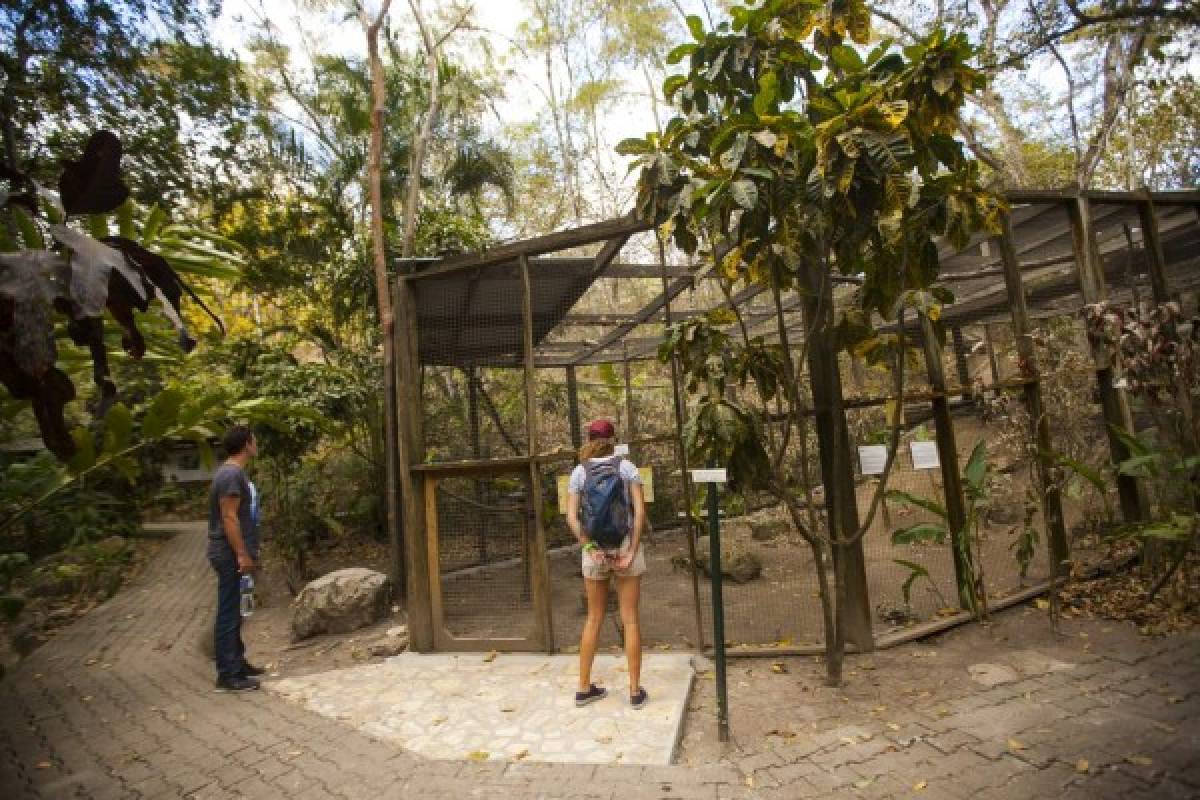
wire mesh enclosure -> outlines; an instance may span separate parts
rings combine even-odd
[[[642,634],[648,646],[693,648],[712,645],[708,544],[696,520],[705,490],[689,485],[682,437],[689,401],[670,363],[658,361],[658,349],[670,324],[720,308],[738,312],[727,333],[778,342],[787,335],[806,412],[788,415],[781,406],[761,408],[776,474],[795,503],[789,512],[771,492],[722,495],[726,633],[733,651],[813,649],[824,638],[817,564],[831,568],[827,495],[840,497],[858,532],[847,552],[860,571],[848,601],[867,624],[868,641],[922,629],[962,610],[964,571],[972,572],[993,607],[1098,558],[1096,532],[1114,520],[1139,518],[1147,506],[1144,488],[1110,470],[1122,453],[1112,427],[1138,431],[1149,423],[1086,334],[1079,310],[1088,304],[1181,301],[1193,314],[1200,281],[1200,193],[1022,193],[1010,193],[1011,211],[1002,236],[977,236],[961,251],[942,248],[940,282],[954,291],[936,329],[907,321],[908,354],[901,395],[891,374],[842,352],[837,355],[836,388],[845,408],[832,438],[809,390],[809,326],[804,295],[789,290],[776,301],[762,286],[722,288],[701,267],[659,260],[648,225],[628,217],[448,259],[410,261],[398,286],[401,403],[406,562],[410,570],[410,624],[417,649],[560,649],[576,643],[584,620],[579,549],[565,522],[565,487],[588,419],[611,418],[646,482],[648,505]],[[987,481],[977,486],[963,472],[980,442],[987,451]],[[855,303],[855,276],[839,276],[832,290],[835,311]],[[945,528],[945,536],[911,540],[896,533],[919,523]],[[902,420],[885,494],[879,486],[896,419]],[[1110,486],[1097,488],[1066,463],[1111,475]],[[602,631],[602,645],[620,641],[616,616]],[[731,397],[757,402],[752,384],[731,389]],[[875,320],[884,331],[895,331],[895,321]]]

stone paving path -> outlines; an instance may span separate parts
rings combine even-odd
[[[671,765],[679,736],[694,674],[691,655],[679,653],[645,653],[642,666],[642,685],[654,687],[653,702],[634,710],[627,700],[628,677],[623,656],[598,654],[593,670],[593,682],[609,688],[609,696],[580,709],[573,704],[578,682],[578,656],[535,654],[420,654],[406,651],[381,663],[265,682],[263,687],[322,715],[341,720],[353,728],[429,758],[600,764]]]
[[[802,736],[738,736],[733,746],[721,748],[712,741],[710,691],[701,683],[684,751],[692,764],[668,767],[437,761],[411,754],[265,692],[234,696],[213,694],[211,667],[195,648],[214,589],[204,556],[202,527],[191,526],[163,547],[153,564],[129,587],[42,647],[0,683],[0,798],[402,798],[543,798],[591,800],[847,797],[1023,798],[1037,796],[1126,799],[1200,797],[1200,636],[1187,635],[1106,649],[1100,637],[1074,668],[1023,675],[989,689],[961,690],[970,680],[936,683],[886,728],[848,692],[846,701],[829,694],[809,706],[807,661],[787,660],[795,679],[769,694],[749,680],[731,684],[735,733],[769,724],[798,726],[797,719],[813,720]],[[920,664],[912,672],[881,676],[894,690],[924,676]],[[1087,752],[1092,762],[1085,773],[1076,769],[1078,752]],[[862,683],[862,675],[850,659],[851,680]],[[830,714],[830,703],[843,705],[841,714]]]

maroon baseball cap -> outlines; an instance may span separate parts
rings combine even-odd
[[[613,425],[609,420],[603,419],[596,419],[589,423],[587,427],[588,439],[606,439],[615,437],[615,429]]]

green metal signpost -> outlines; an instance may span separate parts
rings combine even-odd
[[[718,739],[722,742],[729,742],[729,726],[726,659],[723,610],[721,553],[718,496],[717,484],[726,482],[726,469],[711,468],[692,470],[692,480],[697,483],[708,483],[707,507],[710,544],[710,568],[716,689],[718,705]]]

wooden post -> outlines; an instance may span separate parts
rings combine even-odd
[[[992,332],[992,327],[991,323],[984,323],[983,326],[985,342],[985,348],[988,359],[993,387],[998,385],[1000,381],[998,366]],[[993,388],[993,396],[998,396],[1000,390]]]
[[[538,411],[533,333],[533,300],[528,257],[522,254],[520,261],[523,290],[524,372],[527,442],[527,455],[529,459],[530,497],[533,516],[533,537],[530,560],[530,580],[537,626],[542,645],[547,652],[552,652],[555,648],[544,525],[542,521],[543,495],[538,455]]]
[[[830,535],[835,542],[849,540],[858,533],[859,522],[848,428],[846,424],[839,363],[832,328],[832,284],[815,275],[810,275],[802,306],[811,341],[808,347],[808,363]],[[831,548],[836,576],[840,572],[844,580],[844,602],[837,604],[838,627],[845,640],[855,645],[861,653],[873,650],[874,642],[862,539],[846,547],[836,544]]]
[[[1147,257],[1147,264],[1150,276],[1153,296],[1156,304],[1162,304],[1171,300],[1165,266],[1165,258],[1154,204],[1149,191],[1143,188],[1136,193],[1139,197],[1138,210],[1142,231],[1143,247]]]
[[[927,372],[933,395],[931,402],[936,435],[936,443],[943,482],[945,506],[951,537],[951,546],[960,606],[975,613],[984,599],[975,597],[976,571],[971,558],[971,545],[959,466],[956,439],[946,391],[942,345],[938,337],[935,325],[926,314],[920,312],[919,316]],[[979,585],[979,592],[985,589]]]
[[[970,390],[971,380],[964,336],[961,326],[956,325],[951,329],[955,362],[959,387],[965,390]],[[964,396],[968,393],[964,391]]]
[[[623,373],[625,393],[626,415],[626,431],[623,438],[631,442],[637,438],[638,427],[635,412],[635,404],[633,399],[630,361],[626,352],[623,362]],[[631,447],[630,458],[637,464],[637,454],[633,452]]]
[[[467,382],[468,420],[471,450],[473,458],[479,459],[482,455],[479,409],[479,400],[477,383],[479,379],[477,369],[473,366],[464,368],[463,372]]]
[[[419,342],[414,289],[410,279],[401,278],[394,286],[395,335],[398,436],[398,476],[400,485],[403,517],[403,554],[392,552],[393,571],[401,558],[407,581],[406,607],[411,647],[415,652],[431,652],[434,647],[434,618],[431,603],[431,582],[439,578],[430,574],[428,551],[430,542],[425,525],[425,490],[423,478],[411,468],[423,460],[422,401],[418,347]]]
[[[478,389],[477,385],[478,377],[477,369],[473,366],[463,368],[464,375],[467,382],[468,416],[469,433],[472,457],[478,460],[482,455],[480,429]],[[487,563],[488,557],[487,536],[488,537],[487,525],[479,525],[478,547],[479,563],[482,565]],[[472,483],[475,502],[483,506],[484,500],[481,482],[476,478]]]
[[[1038,454],[1035,461],[1042,490],[1042,511],[1047,533],[1051,562],[1051,578],[1057,579],[1068,574],[1070,555],[1059,486],[1053,481],[1053,445],[1044,406],[1035,348],[1032,339],[1026,299],[1015,248],[1011,220],[1007,214],[1003,216],[1001,233],[998,241],[1022,377],[1028,381],[1023,390],[1024,401],[1029,414]]]
[[[568,417],[571,439],[574,448],[577,452],[582,446],[582,428],[580,414],[576,371],[574,366],[567,366],[565,370],[568,399]]]
[[[1107,301],[1107,293],[1102,266],[1092,229],[1090,201],[1084,195],[1078,194],[1066,202],[1073,236],[1073,244],[1081,291],[1085,305]],[[1132,417],[1125,393],[1114,386],[1114,369],[1109,355],[1102,344],[1093,343],[1092,350],[1096,376],[1113,463],[1119,463],[1131,457],[1127,447],[1114,432],[1112,428],[1133,431]],[[1123,517],[1129,523],[1143,520],[1145,506],[1137,479],[1132,476],[1117,474],[1117,485]]]

